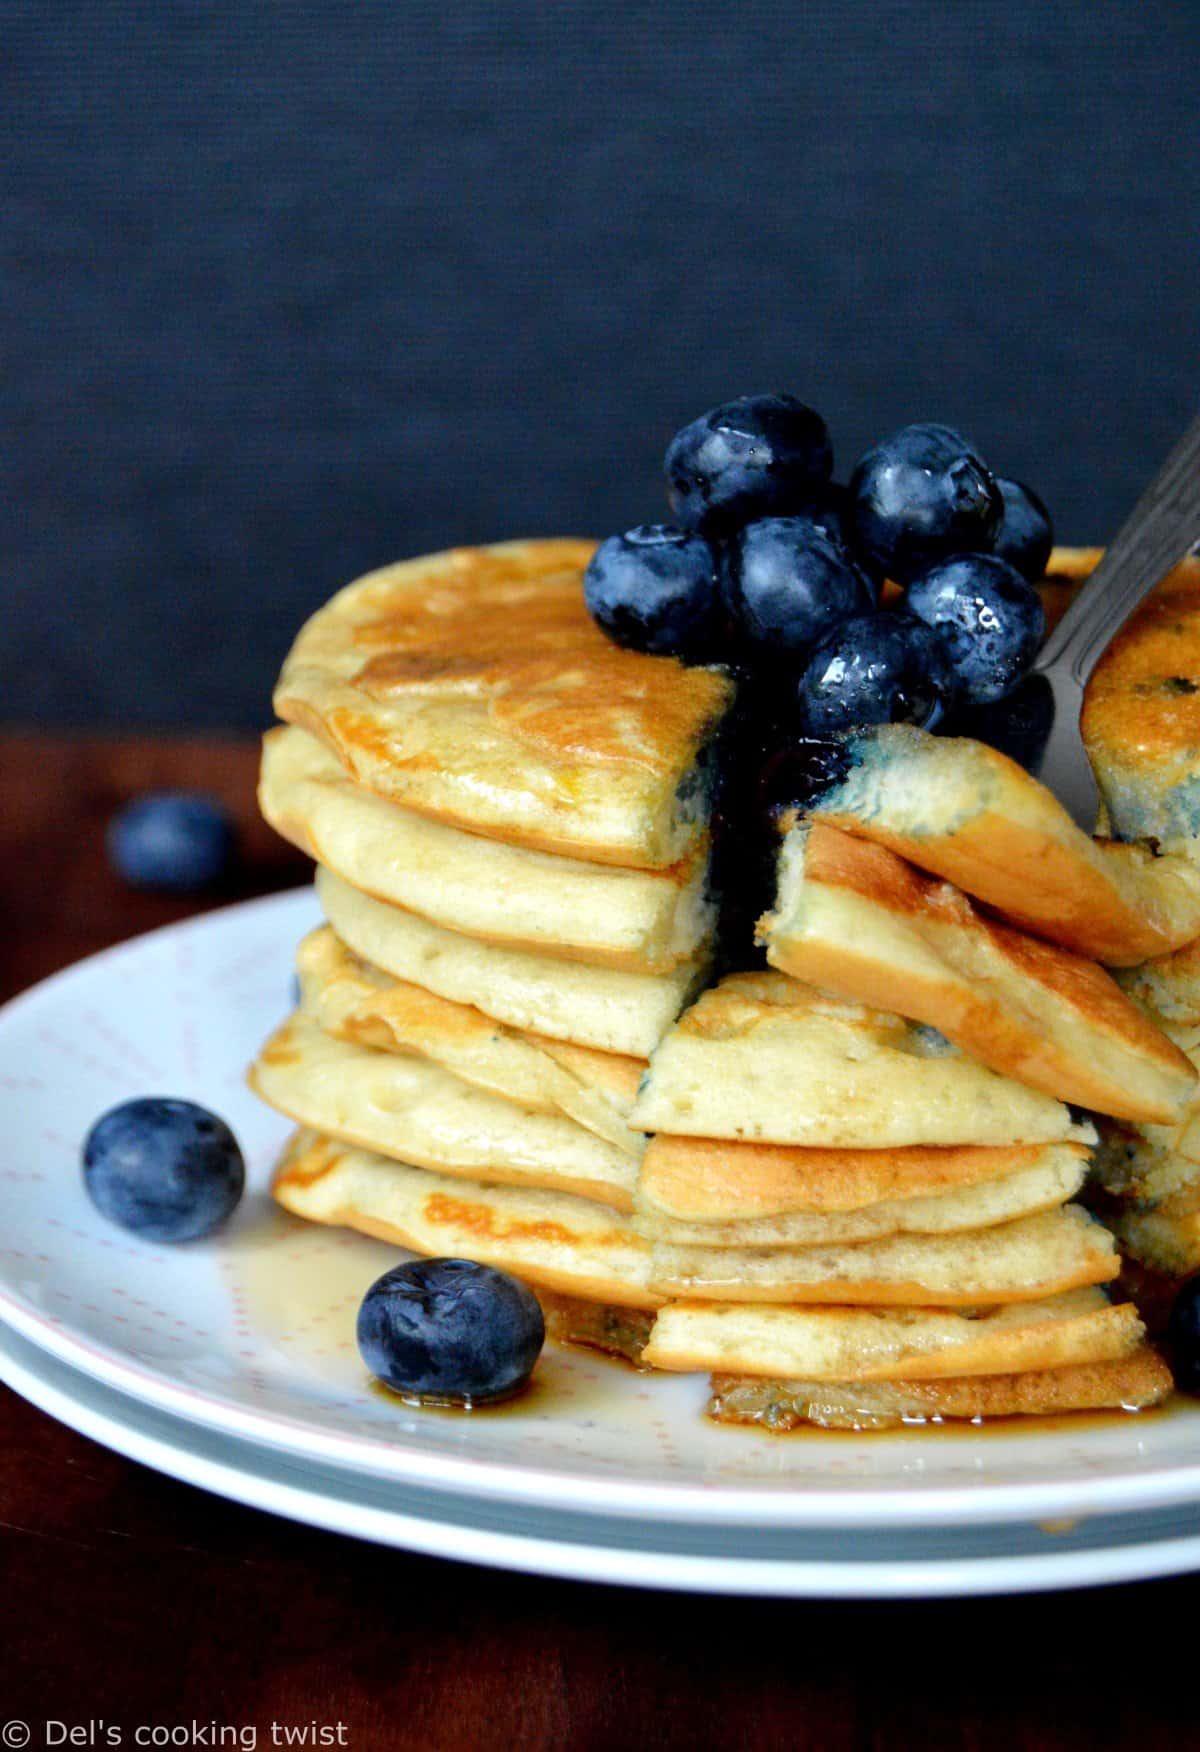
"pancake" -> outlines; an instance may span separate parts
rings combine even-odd
[[[663,972],[695,956],[711,934],[714,912],[706,891],[706,862],[703,845],[669,871],[622,870],[513,846],[435,822],[355,786],[327,748],[302,730],[282,727],[264,738],[259,793],[261,812],[277,832],[357,888],[447,928],[494,943],[637,972]]]
[[[593,1201],[542,1190],[464,1182],[302,1131],[292,1139],[276,1173],[272,1194],[281,1205],[306,1220],[355,1229],[426,1256],[468,1258],[514,1272],[535,1286],[605,1304],[653,1310],[661,1300],[648,1289],[649,1249],[620,1214]]]
[[[1080,1142],[998,1146],[914,1146],[898,1148],[823,1148],[745,1143],[661,1133],[649,1140],[638,1179],[636,1205],[641,1213],[695,1226],[766,1221],[790,1215],[847,1213],[887,1204],[936,1198],[1053,1169],[1072,1178],[1088,1160],[1088,1147]]]
[[[920,1379],[999,1374],[1110,1360],[1136,1351],[1144,1336],[1143,1324],[1131,1304],[1113,1306],[1099,1288],[1084,1288],[1043,1300],[967,1314],[926,1309],[812,1308],[705,1303],[671,1303],[659,1312],[644,1352],[644,1360],[658,1369],[804,1378],[822,1382]]]
[[[1070,1365],[1054,1369],[931,1381],[834,1383],[713,1375],[708,1416],[721,1423],[758,1425],[777,1434],[805,1424],[860,1431],[951,1419],[972,1421],[1105,1410],[1139,1411],[1161,1403],[1172,1391],[1172,1378],[1166,1364],[1148,1344],[1128,1356],[1104,1363]]]
[[[942,737],[905,725],[889,725],[849,735],[844,741],[850,764],[843,779],[816,799],[808,814],[852,834],[886,846],[903,858],[991,906],[1011,922],[1107,966],[1130,966],[1176,949],[1200,935],[1200,858],[1181,840],[1159,855],[1147,846],[1088,838],[1046,788],[1001,752],[968,738]]]
[[[1150,839],[1162,842],[1200,838],[1200,558],[1188,557],[1161,582],[1111,642],[1088,683],[1082,722],[1084,737],[1098,780],[1110,829],[1121,840]]]
[[[457,1176],[568,1192],[629,1211],[637,1170],[636,1158],[563,1116],[532,1112],[469,1085],[446,1070],[423,1059],[376,1051],[333,1039],[299,1013],[266,1042],[250,1072],[251,1086],[267,1103],[301,1125],[398,1160]]]
[[[1117,977],[1123,989],[1162,1023],[1200,1026],[1200,938],[1169,955],[1150,960],[1135,968],[1118,970]]]
[[[683,963],[667,974],[653,975],[622,972],[482,943],[362,894],[328,870],[317,870],[317,895],[338,936],[359,956],[385,972],[454,1001],[472,1005],[497,1020],[570,1045],[589,1047],[608,1054],[646,1059],[704,976],[704,962]]]
[[[1200,1096],[1194,1098],[1175,1122],[1167,1124],[1104,1122],[1101,1126],[1101,1138],[1094,1165],[1094,1178],[1099,1186],[1114,1195],[1153,1204],[1178,1194],[1200,1176]],[[1200,1068],[1200,1026],[1165,1024],[1166,1031],[1194,1065]]]
[[[848,1211],[800,1211],[742,1221],[680,1222],[645,1208],[636,1192],[634,1228],[649,1239],[682,1246],[745,1248],[818,1246],[855,1243],[900,1234],[938,1234],[980,1229],[1063,1204],[1081,1190],[1087,1170],[1087,1155],[1069,1146],[1049,1146],[1033,1165],[1012,1175],[927,1197],[887,1201]]]
[[[475,1087],[507,1099],[532,1112],[563,1114],[639,1159],[645,1146],[645,1135],[631,1131],[625,1120],[644,1063],[622,1059],[613,1073],[595,1066],[605,1056],[578,1048],[575,1068],[562,1064],[535,1040],[491,1019],[477,1009],[437,996],[414,984],[392,980],[355,956],[327,925],[309,934],[298,947],[297,962],[305,1014],[332,1036],[363,1046],[427,1058]],[[617,1092],[623,1074],[630,1092],[623,1115]]]
[[[543,851],[637,868],[660,869],[674,865],[697,846],[707,821],[709,783],[703,753],[733,694],[725,674],[619,648],[604,635],[587,614],[581,579],[594,543],[545,539],[457,549],[388,566],[343,589],[302,628],[286,660],[273,702],[278,716],[321,736],[356,783],[441,822]]]
[[[895,1015],[830,996],[778,972],[732,975],[692,1005],[651,1056],[650,1069],[630,1118],[643,1131],[812,1146],[878,1148],[924,1144],[1007,1144],[1091,1139],[1091,1129],[1075,1126],[1064,1105],[972,1061],[942,1039]]]
[[[1197,1085],[1192,1064],[1096,963],[986,917],[953,885],[925,876],[886,846],[861,840],[818,821],[792,828],[781,851],[775,909],[759,925],[771,965],[822,988],[930,1024],[984,1064],[1061,1100],[1127,1118],[1165,1122],[1177,1116]]]
[[[844,1246],[758,1249],[683,1247],[654,1243],[650,1285],[666,1298],[746,1302],[887,1304],[947,1307],[1038,1300],[1075,1288],[1109,1281],[1118,1274],[1119,1260],[1109,1231],[1078,1206],[1070,1205],[989,1228],[965,1233],[896,1236]]]
[[[1151,1271],[1173,1279],[1188,1277],[1200,1270],[1200,1209],[1183,1212],[1131,1210],[1111,1218],[1106,1218],[1123,1252]]]

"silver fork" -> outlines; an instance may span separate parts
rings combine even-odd
[[[1200,539],[1200,420],[1197,416],[1176,445],[1046,643],[1033,670],[1048,684],[1053,704],[1053,719],[1038,774],[1089,835],[1096,827],[1100,796],[1082,739],[1080,721],[1085,686],[1104,649],[1147,593]]]

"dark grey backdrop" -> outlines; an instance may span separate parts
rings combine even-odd
[[[603,531],[657,514],[657,459],[673,426],[712,401],[749,388],[788,386],[827,412],[843,469],[874,434],[916,416],[961,422],[997,464],[1042,486],[1068,538],[1104,537],[1197,402],[1200,5],[1156,0],[957,0],[744,0],[739,4],[496,4],[494,0],[3,0],[0,132],[4,273],[1,301],[4,631],[0,644],[0,716],[10,720],[251,725],[264,719],[272,673],[299,617],[357,570],[421,548],[516,533]]]

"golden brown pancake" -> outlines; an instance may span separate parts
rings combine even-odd
[[[681,964],[664,975],[630,973],[485,943],[364,895],[327,870],[317,869],[317,896],[338,937],[364,960],[387,973],[453,1001],[470,1004],[499,1021],[552,1038],[566,1046],[590,1047],[606,1054],[645,1059],[702,980],[707,966],[703,960]]]
[[[1166,1363],[1146,1344],[1125,1358],[1094,1364],[1076,1364],[1054,1369],[931,1381],[827,1383],[721,1375],[713,1375],[709,1414],[716,1422],[755,1425],[781,1434],[807,1423],[834,1429],[868,1430],[951,1419],[972,1421],[1105,1410],[1141,1411],[1163,1402],[1174,1385]]]
[[[654,1243],[651,1286],[666,1298],[744,1302],[876,1304],[934,1307],[975,1306],[1043,1299],[1082,1286],[1110,1281],[1118,1274],[1119,1260],[1109,1232],[1078,1206],[1069,1205],[992,1227],[963,1233],[896,1236],[844,1246],[745,1249],[682,1247]]]
[[[437,924],[488,943],[636,972],[663,973],[701,953],[712,932],[713,908],[707,892],[705,847],[702,843],[677,865],[666,871],[620,869],[531,850],[447,826],[377,796],[352,783],[325,746],[299,729],[282,727],[264,738],[259,795],[263,815],[279,833],[358,889]]]
[[[1188,557],[1175,568],[1136,611],[1105,652],[1088,684],[1082,723],[1085,740],[1097,774],[1111,830],[1122,839],[1152,839],[1160,842],[1200,838],[1200,558]]]
[[[1092,1130],[1075,1126],[1063,1104],[971,1060],[941,1038],[892,1014],[830,996],[778,972],[731,975],[688,1009],[651,1056],[650,1069],[631,1116],[633,1127],[650,1132],[817,1146],[885,1148],[922,1144],[1009,1144],[1092,1139]]]
[[[826,1148],[748,1143],[659,1133],[649,1140],[636,1188],[638,1209],[683,1223],[716,1224],[770,1220],[790,1215],[851,1213],[889,1203],[936,1198],[1039,1171],[1066,1156],[1072,1163],[1087,1162],[1088,1145],[1074,1142],[999,1146],[913,1146],[893,1148]]]
[[[628,1113],[644,1063],[580,1048],[565,1048],[572,1061],[566,1064],[538,1038],[506,1027],[473,1007],[448,1000],[411,983],[392,980],[347,950],[328,925],[310,933],[299,945],[297,963],[305,1013],[326,1032],[357,1045],[430,1059],[474,1087],[507,1099],[532,1112],[561,1113],[640,1159],[646,1138],[628,1128]]]
[[[879,1202],[848,1211],[797,1211],[752,1219],[717,1222],[684,1222],[658,1213],[639,1192],[635,1193],[635,1228],[650,1240],[682,1246],[746,1248],[823,1246],[853,1244],[900,1234],[941,1234],[985,1228],[1063,1204],[1080,1192],[1087,1172],[1087,1154],[1068,1145],[1048,1146],[1033,1164],[1013,1174],[924,1197]],[[731,1151],[750,1150],[753,1146],[731,1145]]]
[[[307,1220],[354,1229],[428,1256],[469,1258],[513,1272],[535,1285],[600,1303],[654,1309],[661,1299],[648,1289],[650,1250],[620,1213],[590,1200],[540,1189],[466,1181],[400,1163],[306,1130],[294,1135],[278,1168],[272,1192],[278,1203]]]
[[[885,846],[847,834],[819,820],[792,828],[781,851],[775,909],[759,925],[772,966],[825,989],[930,1024],[984,1064],[1067,1102],[1126,1118],[1163,1122],[1178,1116],[1198,1081],[1191,1063],[1096,963],[984,915],[953,885],[926,876]]]
[[[822,1381],[909,1380],[1006,1373],[1109,1360],[1132,1353],[1144,1339],[1144,1326],[1131,1304],[1112,1305],[1100,1288],[1073,1290],[1049,1299],[967,1313],[928,1309],[761,1306],[708,1302],[670,1303],[660,1311],[644,1353],[645,1362],[662,1369],[789,1377]]]
[[[299,1012],[266,1042],[250,1071],[251,1086],[270,1105],[303,1126],[409,1164],[417,1164],[448,1175],[566,1192],[630,1211],[637,1170],[637,1158],[562,1115],[533,1112],[472,1086],[441,1067],[421,1058],[373,1050],[334,1039]]]
[[[577,540],[540,540],[455,549],[389,566],[346,587],[306,623],[288,656],[274,697],[277,714],[324,740],[356,783],[441,822],[543,851],[644,869],[670,867],[694,849],[707,823],[707,785],[702,755],[732,696],[732,683],[723,673],[621,649],[599,631],[585,605],[581,577],[595,544]]]

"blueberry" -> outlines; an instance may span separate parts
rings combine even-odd
[[[1200,1277],[1192,1277],[1185,1282],[1176,1294],[1167,1325],[1167,1337],[1172,1367],[1176,1383],[1183,1391],[1192,1394],[1200,1394]]]
[[[231,1130],[220,1118],[191,1101],[166,1097],[140,1097],[109,1109],[91,1128],[82,1149],[85,1188],[98,1210],[109,1220],[134,1233],[157,1242],[186,1242],[209,1234],[227,1219],[242,1197],[245,1173],[242,1153]]]
[[[759,777],[760,810],[777,833],[781,818],[808,809],[824,792],[844,781],[851,763],[851,756],[845,741],[838,737],[799,736],[791,738],[772,755]]]
[[[994,541],[994,552],[1013,566],[1029,580],[1035,582],[1044,576],[1054,543],[1053,524],[1045,504],[1031,488],[1014,480],[996,477],[1004,508],[1001,522]]]
[[[721,534],[759,517],[798,511],[821,495],[832,471],[832,452],[827,428],[821,416],[791,395],[761,394],[741,397],[711,409],[678,431],[670,442],[664,460],[669,499],[675,519],[684,526]]]
[[[752,651],[775,655],[811,648],[850,616],[872,610],[875,601],[869,582],[837,541],[807,517],[776,517],[753,522],[732,538],[724,558],[724,583],[728,602],[742,636]]]
[[[847,619],[813,654],[799,682],[799,702],[807,734],[818,738],[858,726],[902,721],[933,729],[952,691],[948,666],[936,635],[921,622],[899,612],[876,612]]]
[[[931,569],[908,587],[906,609],[935,630],[943,645],[953,673],[957,698],[973,704],[997,701],[1010,692],[1032,664],[1044,634],[1045,618],[1041,601],[1034,587],[1005,561],[993,555],[969,554],[952,559]]]
[[[1050,684],[1043,675],[1035,673],[1026,676],[1012,692],[999,701],[985,704],[955,703],[937,727],[940,735],[969,737],[998,749],[1034,775],[1039,771],[1054,717],[1054,704]]]
[[[586,604],[595,621],[615,643],[640,651],[704,661],[717,655],[724,614],[713,547],[702,536],[665,525],[642,525],[600,543],[586,570],[584,584]]]
[[[119,874],[132,885],[181,894],[196,892],[215,883],[226,871],[232,859],[235,837],[229,816],[212,798],[189,792],[149,793],[131,802],[110,822],[107,839],[110,859]]]
[[[522,1282],[496,1269],[466,1259],[421,1259],[389,1270],[369,1288],[360,1307],[356,1340],[367,1367],[382,1382],[401,1394],[473,1403],[509,1395],[526,1383],[546,1337],[542,1310],[532,1291]]]
[[[950,428],[934,424],[915,424],[904,428],[866,453],[858,462],[850,483],[857,541],[864,555],[882,573],[903,584],[952,554],[989,550],[1002,516],[1003,500],[994,477],[962,436]]]

